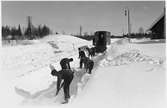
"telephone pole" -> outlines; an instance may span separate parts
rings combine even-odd
[[[128,8],[128,33],[129,37],[131,33],[130,22],[130,12]]]
[[[80,36],[82,36],[82,26],[80,26]]]
[[[125,16],[129,17],[126,19],[128,19],[127,21],[128,23],[127,22],[128,31],[128,35],[129,37],[131,33],[131,29],[130,18],[130,13],[129,8],[126,8],[125,11]]]

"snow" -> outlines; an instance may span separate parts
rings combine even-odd
[[[46,82],[46,81],[41,81],[40,79],[49,79],[53,79],[50,75],[50,71],[48,67],[49,64],[54,64],[58,70],[60,69],[59,62],[61,58],[66,57],[67,57],[78,54],[77,51],[77,47],[84,45],[90,44],[90,42],[74,37],[66,35],[52,35],[38,41],[39,42],[35,41],[36,43],[28,45],[19,45],[15,47],[6,47],[2,48],[2,53],[3,51],[2,58],[3,63],[2,65],[2,69],[5,74],[4,76],[7,78],[19,77],[21,83],[29,82],[30,86],[34,86],[32,87],[26,87],[30,89],[30,88],[36,87],[31,91],[35,90],[39,91],[38,90],[37,88],[40,82],[40,86],[44,86],[46,84],[42,83],[41,85],[41,82]],[[79,64],[74,62],[73,61],[72,65],[77,64]],[[53,47],[53,45],[57,45],[57,48]],[[19,84],[21,85],[26,86],[28,85],[23,84]],[[52,44],[48,43],[52,41]],[[26,81],[21,81],[24,79]],[[24,76],[26,77],[21,77],[20,76]],[[27,73],[28,75],[25,76]],[[51,81],[47,81],[47,82],[50,82]],[[74,47],[75,49],[72,48]],[[56,53],[54,52],[57,51]],[[18,53],[13,53],[16,52]]]
[[[70,56],[75,54],[77,50],[77,47],[84,45],[86,45],[92,43],[78,38],[64,35],[52,35],[38,41],[41,41],[39,42],[35,42],[34,44],[26,45],[19,45],[15,47],[11,46],[12,47],[3,47],[2,50],[2,59],[3,63],[2,66],[2,70],[5,72],[3,73],[10,72],[10,74],[13,69],[15,74],[10,76],[14,76],[14,75],[18,76],[19,76],[21,72],[23,74],[25,73],[35,71],[39,69],[47,66],[48,64],[59,61],[61,58]],[[58,48],[53,47],[56,45]],[[51,42],[52,40],[52,44],[50,44]]]
[[[151,55],[150,52],[148,50],[146,51],[142,51],[142,49],[138,48],[140,49],[132,49],[137,47],[136,46],[134,47],[131,43],[130,45],[124,46],[124,50],[120,49],[119,48],[121,48],[121,46],[118,48],[114,49],[116,48],[111,48],[113,49],[106,54],[110,56],[106,56],[108,57],[102,61],[101,65],[120,65],[132,63],[137,62],[147,62],[153,64],[162,64],[165,59],[165,56],[160,57],[158,56],[154,56],[159,54],[154,54],[152,51]],[[117,46],[116,47],[118,47],[118,44]],[[149,53],[150,54],[148,54],[148,51]],[[114,47],[116,46],[114,46],[112,46]],[[114,51],[115,49],[116,51]],[[165,53],[164,51],[163,53]],[[145,55],[147,54],[149,55]]]
[[[78,63],[79,61],[77,58],[78,50],[77,48],[84,45],[89,45],[92,43],[91,42],[67,35],[51,35],[39,40],[34,40],[30,41],[26,40],[18,43],[20,44],[16,46],[8,46],[2,47],[1,52],[1,58],[2,62],[1,69],[1,79],[6,82],[3,83],[5,84],[12,88],[12,89],[9,90],[14,92],[11,92],[16,95],[13,97],[17,97],[15,92],[15,88],[23,90],[31,94],[33,94],[41,90],[47,89],[52,82],[57,78],[52,77],[50,74],[50,69],[48,68],[49,64],[53,64],[56,68],[58,70],[60,70],[60,66],[59,63],[60,59],[64,58],[65,57],[74,57],[74,61],[71,65],[74,67],[78,67]],[[20,95],[19,98],[20,100]]]
[[[135,63],[128,66],[124,65],[117,67],[112,66],[112,67],[109,66],[104,68],[100,67],[96,72],[96,74],[87,87],[83,94],[78,98],[74,104],[76,103],[80,104],[77,106],[82,106],[83,102],[90,106],[91,107],[104,107],[125,108],[155,108],[159,107],[164,108],[165,88],[165,74],[164,69],[158,67],[149,73],[148,69],[155,67],[149,64],[137,63]]]
[[[80,96],[73,102],[72,107],[77,107],[81,106],[85,103],[91,107],[98,107],[129,108],[159,108],[157,107],[165,108],[166,90],[165,85],[166,87],[166,79],[165,74],[166,70],[165,43],[155,44],[140,44],[126,43],[125,40],[120,40],[111,45],[109,50],[107,51],[106,56],[100,63],[100,65],[96,71],[96,74],[92,77],[87,86]],[[142,62],[138,57],[145,58]],[[114,64],[111,62],[119,62],[120,62]],[[123,43],[120,44],[120,41],[124,41]],[[132,59],[132,62],[127,60]],[[135,56],[137,54],[140,56]],[[152,61],[152,63],[149,62]]]
[[[165,98],[165,65],[166,67],[165,43],[139,44],[135,42],[143,42],[141,41],[132,40],[130,44],[128,39],[111,39],[112,44],[108,46],[107,50],[105,54],[99,54],[92,59],[95,61],[95,67],[92,75],[85,74],[81,73],[84,71],[78,69],[79,65],[78,53],[77,48],[81,46],[86,45],[91,46],[92,42],[84,40],[74,37],[67,35],[51,35],[42,39],[29,42],[25,42],[31,44],[23,44],[15,46],[2,47],[1,53],[2,61],[2,66],[1,79],[4,80],[0,82],[3,84],[2,91],[2,96],[5,97],[7,96],[12,98],[3,99],[4,103],[1,103],[5,106],[11,106],[20,104],[25,105],[36,105],[47,106],[70,107],[74,108],[83,107],[102,107],[125,108],[164,108]],[[75,60],[71,64],[71,66],[75,71],[76,76],[74,80],[71,88],[73,98],[69,104],[65,105],[59,105],[55,102],[62,99],[63,92],[61,91],[59,97],[54,97],[55,89],[56,77],[50,76],[50,70],[49,65],[51,64],[58,70],[60,70],[59,60],[64,57],[71,57]],[[148,39],[143,39],[144,43]],[[75,89],[77,85],[77,91]],[[7,103],[11,103],[10,105]]]

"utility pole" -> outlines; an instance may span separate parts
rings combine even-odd
[[[32,22],[31,21],[32,17],[31,16],[27,16],[28,26],[28,28],[32,28]]]
[[[129,17],[127,18],[128,20],[127,19],[128,25],[127,23],[128,31],[128,35],[129,37],[131,33],[131,29],[130,18],[130,13],[129,8],[126,8],[125,11],[125,16]]]
[[[129,37],[131,33],[131,29],[130,24],[131,26],[130,21],[130,12],[128,8],[128,33]]]
[[[82,36],[82,26],[80,26],[80,36]]]
[[[122,29],[123,37],[124,35],[124,29]]]
[[[128,40],[130,44],[131,40],[130,42],[131,29],[130,18],[130,13],[129,8],[126,8],[125,11],[125,16],[129,17],[127,18],[128,20],[128,25],[127,23],[128,29]]]

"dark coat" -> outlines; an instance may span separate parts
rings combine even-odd
[[[74,72],[72,70],[68,69],[63,69],[59,71],[56,71],[55,69],[51,71],[51,73],[53,76],[57,76],[57,91],[56,93],[57,95],[62,86],[64,89],[64,91],[65,99],[70,98],[70,93],[69,88],[74,76]],[[63,81],[62,85],[61,83],[63,79]]]
[[[82,49],[80,52],[79,50],[79,57],[80,59],[84,57],[86,57],[85,53]]]

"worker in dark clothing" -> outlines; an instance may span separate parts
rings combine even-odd
[[[95,56],[96,49],[94,48],[96,47],[92,47],[91,50],[91,55],[94,56]]]
[[[79,54],[80,64],[80,68],[82,68],[82,66],[84,63],[84,59],[86,56],[84,51],[79,48],[78,51],[79,49]]]
[[[74,61],[73,60],[73,58],[68,59],[70,58],[63,58],[60,62],[60,64],[63,70],[64,69],[71,69],[70,64],[70,62]]]
[[[62,103],[68,103],[68,102],[70,98],[70,85],[72,81],[74,76],[74,72],[70,69],[63,69],[59,71],[57,71],[54,67],[50,65],[51,71],[51,75],[56,76],[57,76],[57,89],[56,94],[57,96],[59,92],[62,87],[63,87],[64,93],[64,98],[65,102]],[[63,79],[63,83],[62,81]]]
[[[91,72],[94,66],[94,61],[90,59],[87,57],[84,58],[84,63],[86,71],[87,72],[90,74],[91,74]]]
[[[89,53],[89,58],[95,56],[95,47],[91,47],[93,48],[87,48]]]

